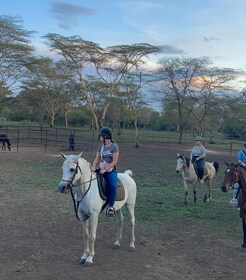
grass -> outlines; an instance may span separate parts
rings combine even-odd
[[[135,173],[134,178],[138,187],[137,201],[135,210],[137,223],[140,227],[145,228],[150,230],[154,228],[162,229],[174,221],[181,221],[189,227],[189,221],[195,221],[198,226],[196,229],[196,234],[202,234],[205,227],[209,228],[209,232],[213,235],[218,234],[222,237],[234,235],[237,228],[239,235],[241,231],[240,224],[238,220],[239,214],[235,209],[229,206],[229,202],[232,196],[231,194],[225,194],[221,192],[220,187],[223,175],[222,170],[214,180],[212,195],[213,201],[208,203],[203,203],[204,190],[201,184],[198,188],[197,196],[198,200],[197,203],[193,203],[192,191],[190,188],[189,205],[183,205],[184,195],[182,177],[175,173],[175,163],[174,153],[166,153],[164,158],[160,152],[153,157],[149,157],[149,161],[144,171]],[[16,160],[10,157],[2,166],[1,177],[2,187],[0,189],[0,193],[9,192],[15,195],[25,195],[27,199],[31,199],[32,194],[35,189],[41,189],[50,190],[56,192],[61,176],[61,161],[55,160],[50,162],[39,160]],[[68,210],[64,209],[64,214],[74,215],[72,204],[68,197]],[[127,214],[124,209],[124,213],[127,221]],[[103,215],[101,220],[106,220]]]

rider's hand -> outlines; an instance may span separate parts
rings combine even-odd
[[[96,170],[96,169],[93,165],[91,168],[92,173],[93,172],[97,171]]]

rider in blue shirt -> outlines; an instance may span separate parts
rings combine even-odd
[[[197,166],[198,172],[197,176],[199,181],[202,183],[203,183],[203,179],[205,163],[206,152],[206,148],[202,145],[202,138],[199,136],[197,136],[195,140],[195,145],[192,149],[191,151],[190,158],[192,160],[193,164],[196,164]]]
[[[239,162],[241,166],[245,168],[246,166],[246,143],[244,143],[244,149],[240,150],[238,153],[238,162]]]

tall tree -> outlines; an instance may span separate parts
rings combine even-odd
[[[220,96],[228,91],[232,91],[232,88],[230,84],[235,78],[235,71],[230,68],[206,67],[201,67],[199,75],[194,81],[193,86],[197,89],[194,98],[196,102],[195,108],[191,112],[196,121],[196,127],[195,129],[197,134],[202,135],[204,132],[204,124],[208,115],[212,112],[214,107],[220,102],[221,98],[216,98],[216,95]]]
[[[165,57],[159,60],[159,67],[156,74],[155,82],[163,99],[164,103],[172,103],[175,107],[177,111],[178,116],[177,129],[179,133],[179,143],[181,143],[183,134],[192,111],[195,103],[194,96],[194,81],[198,76],[201,68],[209,64],[209,60],[206,58]]]
[[[39,59],[39,64],[34,65],[30,69],[32,70],[28,80],[24,82],[23,90],[30,93],[34,92],[34,93],[39,95],[42,104],[42,108],[45,108],[45,112],[49,120],[50,125],[53,126],[57,115],[62,109],[64,112],[64,102],[73,101],[69,97],[70,88],[72,79],[70,72],[67,68],[66,64],[62,61],[53,62],[50,58],[46,58]]]
[[[0,98],[8,92],[9,93],[16,90],[20,84],[21,80],[25,77],[28,72],[28,66],[33,63],[33,59],[32,55],[33,49],[30,44],[30,36],[34,33],[31,31],[26,31],[22,26],[22,21],[19,17],[4,16],[0,16]]]
[[[138,66],[144,56],[159,51],[159,49],[147,44],[141,44],[113,46],[104,49],[97,44],[83,39],[77,36],[70,37],[66,37],[56,34],[48,34],[43,38],[46,38],[51,49],[64,57],[69,64],[72,70],[77,77],[81,85],[82,94],[85,99],[94,119],[96,130],[100,126],[104,125],[106,115],[112,100],[118,93],[120,84],[124,76],[132,70],[133,68]],[[101,117],[99,117],[95,108],[95,94],[100,94],[104,102],[103,108],[101,111]],[[98,89],[95,92],[95,84],[101,85],[103,90]]]

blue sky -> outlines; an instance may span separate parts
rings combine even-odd
[[[0,0],[0,15],[20,16],[23,21],[23,25],[26,30],[38,32],[32,38],[33,43],[41,55],[46,55],[46,48],[41,37],[48,33],[56,33],[67,36],[80,35],[83,39],[92,41],[104,47],[121,44],[146,43],[159,46],[164,46],[164,55],[179,55],[196,57],[209,56],[217,67],[231,67],[246,72],[246,38],[245,34],[246,20],[246,0],[240,0],[115,0],[66,0],[62,1],[44,0]],[[238,87],[245,87],[246,77],[242,74]]]

